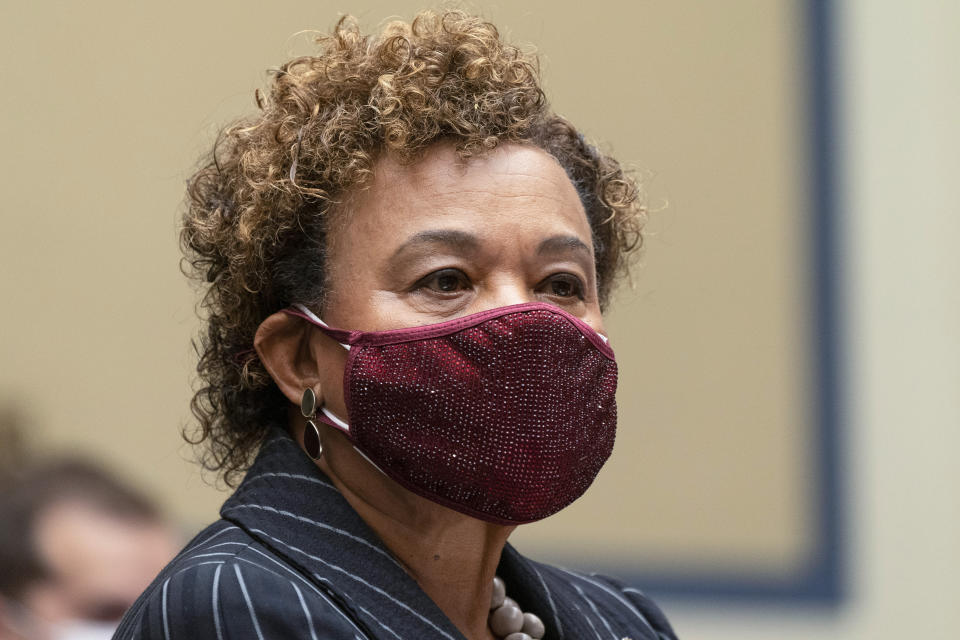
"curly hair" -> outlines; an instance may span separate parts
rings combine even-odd
[[[317,54],[292,59],[271,74],[268,97],[256,92],[259,114],[226,127],[189,183],[181,239],[186,272],[206,287],[200,306],[207,325],[197,341],[199,386],[190,405],[199,425],[183,432],[191,444],[206,444],[200,460],[207,469],[219,471],[229,486],[246,469],[272,425],[285,424],[287,403],[252,349],[255,332],[263,319],[294,302],[319,306],[324,297],[327,216],[346,193],[369,182],[378,156],[386,151],[403,161],[412,161],[436,141],[453,141],[462,158],[485,153],[503,142],[534,145],[554,156],[578,191],[592,231],[601,308],[605,306],[616,277],[625,272],[628,253],[640,246],[645,212],[636,182],[614,160],[587,143],[572,124],[549,110],[540,83],[537,57],[503,41],[495,26],[475,16],[455,11],[443,13],[422,12],[411,23],[391,22],[376,36],[363,35],[353,18],[342,17],[330,34],[317,38]]]

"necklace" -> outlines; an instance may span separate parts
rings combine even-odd
[[[502,640],[541,640],[546,632],[543,622],[533,613],[523,612],[515,601],[506,596],[504,580],[496,576],[493,581],[493,588],[488,625],[491,631]]]

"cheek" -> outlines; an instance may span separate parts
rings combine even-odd
[[[63,588],[53,584],[45,584],[31,589],[24,596],[23,601],[27,608],[43,620],[51,622],[58,622],[72,616],[74,612],[70,605],[70,599]]]
[[[588,305],[587,311],[582,318],[589,326],[602,335],[607,336],[603,317],[597,302],[593,302]]]
[[[318,366],[321,382],[322,401],[329,410],[342,417],[346,415],[343,388],[343,378],[348,352],[332,339],[324,337],[324,345],[319,351],[320,356]]]

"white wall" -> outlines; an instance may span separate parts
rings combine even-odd
[[[704,639],[836,638],[881,640],[891,638],[960,639],[960,331],[960,90],[960,2],[931,0],[907,3],[872,0],[849,0],[836,10],[842,108],[838,130],[842,151],[844,244],[848,427],[846,468],[852,573],[849,600],[836,611],[756,610],[721,606],[713,610],[676,605],[669,608],[682,637]]]

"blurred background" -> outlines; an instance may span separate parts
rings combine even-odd
[[[960,464],[960,251],[960,201],[954,184],[960,172],[960,3],[926,0],[916,2],[791,0],[535,2],[465,4],[495,22],[511,40],[535,45],[543,57],[544,86],[552,105],[639,174],[645,184],[651,213],[644,255],[610,310],[611,335],[622,368],[620,433],[614,458],[585,498],[553,519],[518,530],[514,543],[530,556],[620,574],[659,597],[682,638],[960,638]],[[266,70],[310,49],[309,29],[328,30],[341,12],[357,15],[369,31],[391,16],[408,18],[426,3],[373,1],[171,2],[6,3],[0,10],[2,230],[0,284],[0,461],[12,468],[30,456],[91,456],[157,503],[185,538],[215,518],[227,490],[199,471],[178,432],[189,424],[197,296],[178,269],[177,227],[185,180],[222,125],[254,110],[253,90],[266,85]]]

